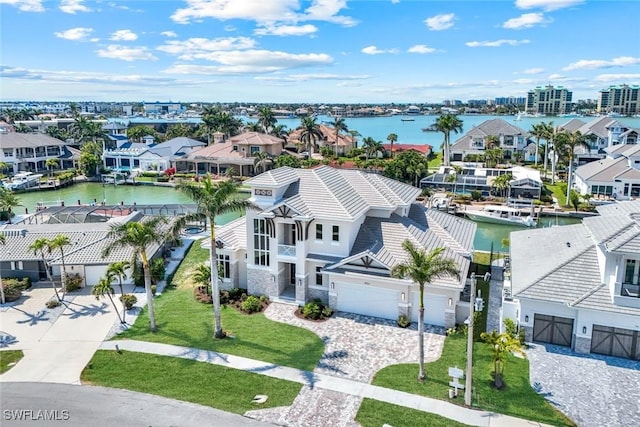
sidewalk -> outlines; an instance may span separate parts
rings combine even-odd
[[[545,426],[545,424],[489,412],[470,409],[439,400],[394,390],[356,381],[280,366],[238,356],[192,348],[149,342],[131,340],[106,341],[99,348],[105,350],[115,350],[117,345],[119,349],[150,354],[169,356],[209,363],[291,381],[306,385],[310,388],[314,388],[334,391],[363,398],[369,398],[440,415],[446,418],[470,425],[492,427]]]

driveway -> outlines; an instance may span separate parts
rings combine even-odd
[[[367,383],[371,382],[376,372],[386,366],[401,363],[418,363],[418,343],[417,328],[415,324],[406,329],[399,328],[393,321],[339,312],[324,322],[313,322],[298,318],[294,313],[298,306],[273,302],[265,312],[265,316],[273,320],[305,328],[317,334],[325,342],[325,352],[313,372]],[[293,426],[358,426],[354,420],[362,399],[356,396],[328,390],[316,389],[305,385],[291,406],[286,408],[275,408],[250,412],[245,415],[275,424]],[[445,337],[443,328],[427,328],[424,338],[425,348],[425,362],[437,360],[441,354]]]
[[[543,344],[532,344],[527,353],[530,363],[530,378],[532,386],[548,400],[582,427],[599,427],[603,426],[632,427],[640,425],[640,362],[618,358],[593,354],[578,354],[566,347]]]

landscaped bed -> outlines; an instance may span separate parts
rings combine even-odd
[[[2,350],[0,353],[0,374],[4,373],[13,367],[19,360],[23,358],[24,355],[22,350]]]
[[[291,405],[303,386],[297,383],[267,376],[200,362],[178,358],[125,351],[120,353],[114,351],[98,350],[80,376],[83,383],[130,390],[172,398],[208,406],[242,415],[250,410]],[[268,395],[267,402],[260,404],[250,403],[256,395]]]
[[[475,391],[473,403],[476,408],[512,416],[559,426],[575,426],[575,424],[559,411],[554,408],[540,395],[535,392],[529,383],[529,361],[509,355],[504,370],[505,389],[497,390],[493,387],[491,373],[493,369],[489,346],[478,341],[474,346],[473,387]],[[427,379],[423,383],[417,382],[418,364],[403,364],[386,367],[377,373],[372,383],[379,386],[448,401],[449,380],[448,368],[457,366],[463,370],[466,365],[466,338],[463,333],[447,337],[440,359],[425,365]],[[358,420],[376,416],[374,412],[379,412],[379,403],[375,402],[361,407],[358,416]],[[460,396],[449,401],[455,404],[464,405],[464,397]],[[384,422],[393,425],[402,425],[391,418]]]

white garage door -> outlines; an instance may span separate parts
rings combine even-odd
[[[425,308],[424,315],[424,323],[427,324],[440,326],[444,326],[445,311],[447,307],[448,300],[446,296],[429,294],[425,292],[424,297],[424,304]],[[419,292],[413,292],[412,309],[412,320],[416,322],[418,318],[419,298]]]
[[[107,266],[102,265],[96,266],[85,266],[85,286],[93,286],[105,275]]]
[[[347,284],[337,284],[337,309],[341,311],[394,320],[398,317],[398,313],[399,292],[395,290],[384,289],[365,285]]]

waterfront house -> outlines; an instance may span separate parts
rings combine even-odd
[[[575,172],[574,188],[579,193],[599,197],[613,198],[619,200],[627,200],[640,197],[640,144],[625,144],[610,147],[605,150],[607,157],[578,167]]]
[[[510,234],[510,279],[505,282],[505,297],[503,303],[503,317],[513,319],[525,330],[527,340],[572,347],[578,353],[596,353],[640,360],[640,201],[627,201],[597,207],[600,216],[586,218],[579,224],[514,232]]]
[[[337,310],[395,320],[401,313],[416,321],[418,305],[418,285],[407,280],[392,278],[390,272],[393,266],[408,259],[401,245],[406,238],[427,251],[440,247],[446,248],[444,255],[454,259],[460,271],[460,279],[449,277],[439,278],[425,287],[425,323],[450,327],[465,320],[469,304],[460,301],[469,271],[476,223],[429,208],[415,201],[420,192],[418,188],[375,174],[322,166],[314,169],[280,168],[263,173],[244,182],[251,190],[251,200],[260,210],[248,210],[246,216],[218,228],[216,239],[218,258],[223,267],[223,286],[245,288],[249,294],[263,294],[273,299],[283,299],[303,304],[317,297]]]
[[[64,142],[45,134],[8,132],[6,133],[0,133],[0,161],[9,165],[14,174],[20,171],[26,171],[39,172],[48,170],[45,164],[47,159],[52,158],[60,159],[60,167],[64,168],[69,167],[73,167],[76,160],[65,142]]]
[[[427,157],[432,153],[432,146],[427,144],[407,144],[393,143],[393,154],[396,155],[402,152],[409,151],[414,151],[418,153]],[[383,144],[384,149],[387,153],[391,154],[391,144]]]
[[[450,152],[452,161],[464,161],[468,155],[484,156],[486,150],[492,148],[499,148],[503,150],[503,159],[508,160],[515,158],[517,153],[522,155],[525,148],[531,141],[528,140],[529,134],[527,131],[509,123],[501,118],[497,118],[485,121],[479,125],[474,127],[452,144]],[[495,142],[491,142],[493,138],[497,138]]]
[[[318,153],[322,147],[327,146],[340,155],[346,154],[356,146],[356,139],[348,133],[340,132],[337,136],[334,128],[325,124],[321,124],[317,126],[322,136],[322,137],[317,140],[312,150],[313,153]],[[287,146],[294,146],[298,148],[302,151],[304,150],[304,143],[301,138],[302,134],[302,128],[297,128],[289,133],[287,137]],[[337,149],[336,146],[336,138],[337,140]]]

